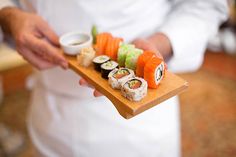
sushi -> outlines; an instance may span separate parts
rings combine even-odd
[[[95,69],[95,70],[100,72],[101,70],[101,65],[106,62],[110,60],[110,57],[109,57],[105,55],[102,55],[95,57],[93,60],[94,65]]]
[[[118,67],[118,63],[114,61],[108,61],[104,63],[101,65],[101,74],[103,78],[108,79],[108,76],[110,72],[114,69]]]
[[[136,69],[136,75],[139,77],[143,77],[144,75],[144,69],[145,65],[148,61],[149,60],[154,57],[156,56],[154,52],[150,51],[144,51],[144,53],[139,56],[138,59]]]
[[[127,53],[125,61],[125,67],[130,69],[134,70],[136,69],[136,65],[138,58],[143,52],[143,50],[135,48],[135,49],[132,50]]]
[[[127,53],[133,49],[135,49],[135,46],[131,44],[128,44],[122,43],[119,48],[118,50],[117,59],[118,62],[120,67],[124,67],[125,66],[125,62]]]
[[[77,54],[77,60],[80,65],[87,67],[91,64],[92,61],[95,56],[95,52],[96,53],[92,47],[88,47],[81,49],[81,50],[79,54],[78,56]]]
[[[123,40],[122,38],[112,37],[114,38],[110,38],[108,39],[105,51],[105,54],[111,58],[113,60],[117,60],[117,53],[120,45],[123,41]]]
[[[94,47],[97,53],[98,54],[100,55],[105,53],[105,48],[106,50],[107,43],[110,38],[112,38],[112,37],[111,33],[105,32],[103,33],[97,34],[96,37],[96,45],[95,43]]]
[[[146,64],[144,68],[144,78],[148,83],[148,87],[151,88],[155,89],[158,88],[159,85],[161,81],[164,77],[165,73],[165,65],[163,60],[157,57],[154,57],[150,59]]]
[[[118,68],[120,69],[115,69],[110,72],[108,76],[109,80],[108,81],[112,88],[115,89],[121,89],[122,83],[128,80],[129,79],[134,77],[135,75],[134,76],[134,71],[130,69],[126,68]]]
[[[125,82],[122,86],[121,91],[122,95],[131,101],[139,101],[147,95],[147,87],[148,87],[147,83],[144,79],[137,77],[133,78],[131,78]]]
[[[97,54],[102,55],[100,54],[105,54],[111,58],[111,59],[116,60],[117,58],[117,53],[120,45],[123,41],[123,39],[122,38],[114,37],[113,38],[112,34],[107,32],[96,34],[95,30],[94,31],[94,36],[96,35],[96,37],[94,41],[96,41],[94,47],[96,50]]]

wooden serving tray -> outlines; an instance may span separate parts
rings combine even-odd
[[[76,57],[72,56],[64,55],[68,61],[69,63],[69,67],[74,71],[84,78],[92,85],[109,99],[114,105],[120,114],[122,116],[126,119],[127,119],[131,118],[144,111],[152,107],[157,105],[166,100],[180,93],[185,90],[188,86],[187,82],[181,78],[168,71],[167,72],[158,89],[148,89],[147,96],[142,99],[141,101],[137,102],[130,101],[121,95],[121,94],[120,90],[116,90],[111,88],[107,80],[101,77],[101,73],[95,71],[93,65],[91,65],[88,67],[84,67],[78,64]]]

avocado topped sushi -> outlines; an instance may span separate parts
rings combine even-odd
[[[132,49],[134,50],[128,52],[126,56],[125,65],[125,67],[130,69],[135,70],[136,68],[137,61],[139,56],[143,53],[143,50],[135,48],[136,49]]]
[[[143,52],[143,50],[137,48],[136,49],[134,45],[130,44],[126,44],[122,43],[119,48],[118,53],[118,58],[117,60],[119,64],[119,66],[128,68],[134,70],[136,69],[136,65],[139,55],[141,55]]]
[[[117,60],[119,64],[119,66],[124,67],[125,65],[126,56],[128,52],[133,50],[134,48],[135,50],[135,46],[131,44],[122,43],[119,48],[118,50],[117,59]]]

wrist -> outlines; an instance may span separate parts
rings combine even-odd
[[[168,60],[172,57],[173,53],[170,40],[168,38],[165,34],[161,33],[156,33],[152,35],[147,38],[147,40],[155,45],[157,50],[160,52],[164,59],[165,60],[167,61]]]
[[[12,35],[13,34],[12,30],[13,31],[12,27],[14,27],[14,22],[16,22],[17,18],[17,17],[22,11],[19,9],[15,7],[5,7],[0,10],[0,26],[1,26],[4,33]]]

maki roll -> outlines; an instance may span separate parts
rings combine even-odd
[[[136,49],[132,49],[134,50],[128,52],[126,56],[125,65],[125,67],[130,69],[134,70],[136,69],[136,65],[138,58],[143,52],[143,50],[135,48]]]
[[[122,85],[121,92],[123,96],[132,101],[139,101],[147,95],[147,83],[144,79],[137,77],[133,78],[132,78],[128,80]]]
[[[101,65],[101,74],[103,78],[108,79],[108,76],[110,72],[114,69],[118,67],[118,63],[114,61],[108,61],[104,63]]]
[[[123,67],[125,66],[125,62],[127,53],[133,49],[135,49],[135,46],[131,44],[128,44],[122,43],[119,48],[120,49],[118,49],[117,60],[119,64],[119,66]]]
[[[164,77],[165,72],[165,68],[164,61],[161,59],[157,57],[153,57],[153,58],[149,60],[146,64],[144,68],[144,79],[148,82],[148,86],[149,88],[153,88],[156,89],[159,85],[161,81]]]
[[[106,62],[110,60],[110,57],[109,57],[105,55],[101,55],[96,57],[93,59],[93,61],[95,69],[96,70],[100,72],[101,70],[101,65]]]
[[[112,88],[117,89],[121,89],[121,87],[122,83],[127,81],[129,79],[134,77],[135,75],[134,76],[134,71],[130,69],[126,68],[118,68],[120,69],[115,69],[110,72],[108,76],[109,80],[108,81]]]

